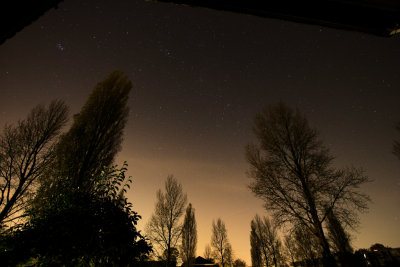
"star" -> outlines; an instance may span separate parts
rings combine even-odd
[[[59,51],[63,52],[65,49],[65,47],[61,44],[63,43],[57,43],[56,46]]]

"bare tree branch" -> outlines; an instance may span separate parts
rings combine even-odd
[[[22,212],[26,207],[31,199],[35,190],[34,186],[37,179],[43,172],[49,163],[54,153],[54,142],[59,134],[62,127],[67,122],[68,109],[62,101],[54,101],[47,107],[40,105],[34,108],[26,119],[18,122],[17,126],[6,125],[0,137],[0,190],[1,194],[0,201],[0,225],[11,222],[23,216]]]
[[[157,245],[158,251],[156,248],[155,252],[160,256],[166,252],[166,260],[168,265],[172,259],[173,248],[175,250],[180,239],[182,231],[182,225],[179,221],[183,213],[187,200],[187,196],[183,192],[181,184],[171,175],[169,175],[165,183],[165,193],[160,190],[157,193],[157,200],[154,214],[152,216],[146,227],[147,236],[151,242]]]

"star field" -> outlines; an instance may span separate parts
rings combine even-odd
[[[129,162],[129,174],[134,178],[133,190],[128,194],[135,208],[143,218],[138,225],[142,229],[153,211],[156,192],[161,187],[168,174],[173,174],[181,183],[196,211],[199,236],[197,254],[202,255],[206,244],[210,242],[212,220],[220,217],[225,222],[235,255],[250,264],[250,222],[255,213],[266,215],[261,202],[255,198],[246,187],[250,181],[246,175],[247,164],[244,157],[245,146],[254,139],[252,132],[253,118],[264,106],[282,101],[304,112],[312,125],[317,128],[325,144],[336,157],[335,164],[339,167],[352,165],[364,168],[369,177],[376,181],[363,188],[373,199],[369,213],[361,216],[361,225],[353,243],[356,248],[367,247],[378,242],[388,246],[399,247],[398,208],[400,204],[399,161],[391,153],[393,139],[400,139],[393,126],[400,120],[400,78],[398,67],[400,60],[400,39],[377,37],[363,34],[225,12],[143,1],[80,1],[64,0],[57,9],[49,12],[0,47],[0,125],[14,122],[23,117],[38,103],[46,103],[57,98],[64,99],[74,114],[79,111],[93,87],[115,69],[123,70],[131,79],[134,87],[129,102],[130,114],[122,150],[118,157],[118,163]]]

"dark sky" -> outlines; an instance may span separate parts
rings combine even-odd
[[[254,116],[265,106],[283,101],[294,108],[298,108],[305,113],[311,125],[317,128],[324,142],[336,157],[335,165],[339,168],[352,165],[364,168],[369,177],[376,181],[361,188],[373,198],[369,213],[361,216],[361,223],[353,243],[356,248],[368,247],[377,242],[394,247],[400,247],[399,209],[400,205],[400,161],[391,154],[393,140],[400,137],[393,127],[400,119],[400,37],[387,38],[226,12],[141,1],[80,1],[64,0],[57,10],[52,10],[0,46],[0,126],[25,117],[31,108],[40,103],[46,103],[57,98],[64,99],[73,113],[77,113],[96,83],[102,80],[113,70],[122,70],[130,77],[134,85],[129,104],[131,112],[125,132],[125,141],[116,163],[129,162],[129,173],[134,179],[134,189],[128,194],[136,209],[143,217],[138,226],[143,229],[154,208],[156,190],[162,187],[167,174],[173,174],[182,184],[196,211],[199,232],[198,255],[202,255],[206,244],[210,242],[212,220],[219,217],[225,222],[235,255],[250,264],[249,222],[256,213],[266,215],[261,201],[256,199],[246,187],[250,180],[245,173],[248,166],[244,157],[245,146],[254,139],[251,129]]]

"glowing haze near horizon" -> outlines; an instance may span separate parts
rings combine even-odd
[[[254,197],[247,187],[251,180],[246,175],[247,164],[244,155],[245,145],[254,140],[252,132],[253,118],[264,106],[282,101],[304,112],[312,126],[317,128],[324,143],[336,157],[335,166],[342,167],[352,165],[364,168],[367,175],[375,181],[361,188],[372,197],[369,213],[361,215],[358,232],[353,232],[355,248],[367,248],[378,242],[390,247],[399,247],[400,161],[391,152],[393,140],[400,138],[394,127],[400,119],[400,39],[379,37],[233,13],[141,1],[76,1],[64,0],[57,10],[52,10],[0,46],[0,124],[13,123],[25,117],[31,108],[40,103],[48,103],[53,99],[64,99],[71,108],[71,114],[78,112],[94,86],[115,69],[123,70],[134,84],[129,101],[130,114],[121,151],[118,155],[116,163],[128,162],[130,175],[134,178],[133,189],[127,194],[142,218],[139,222],[138,229],[143,229],[154,209],[156,191],[164,186],[165,178],[172,173],[181,183],[195,209],[198,231],[197,255],[203,255],[205,245],[211,241],[211,222],[219,217],[226,223],[235,258],[241,258],[251,265],[249,236],[251,220],[255,214],[267,215],[262,202]]]

